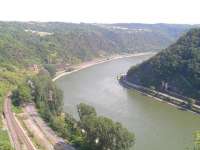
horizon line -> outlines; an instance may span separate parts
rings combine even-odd
[[[153,24],[151,25],[158,24],[162,24],[177,25],[200,25],[200,23],[180,23],[164,22],[81,22],[83,21],[77,22],[64,21],[56,20],[58,21],[54,20],[55,21],[51,20],[47,21],[37,20],[0,20],[0,22],[15,22],[28,23],[32,23],[30,22],[35,23],[62,23],[77,24],[111,24],[109,25],[114,24],[151,24],[149,25]]]

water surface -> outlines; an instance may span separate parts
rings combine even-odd
[[[64,91],[64,110],[77,116],[76,109],[76,105],[82,102],[89,104],[95,107],[97,111],[100,115],[104,115],[110,117],[116,121],[120,122],[136,135],[136,143],[132,150],[184,150],[192,144],[193,136],[194,131],[200,129],[200,116],[194,114],[186,111],[182,111],[172,107],[165,103],[159,102],[153,99],[140,94],[136,91],[122,87],[117,80],[117,75],[126,72],[130,66],[140,63],[151,56],[140,56],[120,59],[96,65],[63,77],[56,81],[57,85]]]

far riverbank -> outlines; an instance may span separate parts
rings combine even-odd
[[[184,110],[189,111],[193,113],[200,114],[200,106],[195,104],[191,104],[191,107],[190,104],[189,105],[188,101],[181,99],[177,97],[175,97],[171,95],[154,90],[150,89],[149,88],[138,85],[137,85],[126,80],[125,76],[122,76],[118,78],[120,83],[124,86],[127,87],[132,88],[145,95],[149,97],[151,97],[158,101],[167,103],[168,104],[181,110]]]
[[[71,71],[65,71],[65,70],[59,73],[57,73],[57,75],[51,80],[54,81],[55,81],[63,76],[79,71],[83,69],[85,69],[89,67],[91,67],[95,65],[111,61],[118,59],[131,57],[138,56],[148,55],[153,54],[151,55],[156,54],[156,52],[152,52],[154,51],[150,52],[145,52],[141,53],[129,54],[120,55],[118,54],[111,56],[107,58],[99,58],[86,62],[80,63],[82,64],[78,64],[72,67],[75,68]]]

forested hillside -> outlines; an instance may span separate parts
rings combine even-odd
[[[173,44],[149,60],[139,65],[140,66],[133,67],[128,71],[127,76],[128,81],[141,85],[152,88],[156,88],[158,90],[164,90],[177,93],[186,96],[198,99],[200,98],[200,29],[192,29],[180,38],[178,40],[175,44]]]
[[[154,25],[132,24],[112,24],[108,25],[102,24],[78,24],[55,22],[50,23],[28,22],[0,22],[0,114],[2,114],[2,110],[5,97],[9,91],[14,89],[14,95],[17,100],[13,98],[15,104],[23,103],[23,100],[33,100],[36,104],[42,117],[48,121],[50,126],[61,136],[69,140],[78,147],[82,147],[88,150],[87,145],[92,149],[106,149],[113,147],[116,149],[127,149],[133,145],[135,140],[133,134],[129,133],[127,129],[123,127],[120,123],[116,123],[109,119],[104,117],[100,117],[96,115],[80,115],[79,123],[72,118],[60,114],[62,103],[62,95],[60,91],[52,82],[49,74],[54,77],[55,69],[51,64],[73,64],[92,59],[96,57],[106,56],[114,54],[141,52],[159,50],[166,47],[174,41],[192,26],[188,25],[174,25],[160,24]],[[178,48],[182,49],[181,45],[186,47],[184,50],[191,46],[195,48],[189,53],[182,56],[193,58],[185,74],[188,75],[189,69],[193,68],[193,76],[185,77],[183,81],[192,80],[194,76],[194,87],[198,87],[199,76],[198,67],[199,65],[193,62],[199,61],[200,56],[195,55],[198,51],[200,30],[194,31],[191,34],[194,43],[187,38],[182,37],[183,42],[179,42]],[[7,132],[2,123],[2,117],[0,117],[0,149],[10,150],[11,146]],[[172,66],[177,66],[179,58],[179,51],[177,51],[177,58],[170,53],[173,46],[162,53],[164,58],[166,54],[170,54],[169,58],[175,61]],[[27,66],[38,66],[34,64],[40,64],[41,68],[40,73],[47,74],[48,78],[44,78],[36,75],[37,69],[35,72],[31,69],[27,69]],[[99,145],[92,145],[96,148],[91,147],[91,142],[94,142],[94,138],[88,137],[81,133],[84,126],[89,135],[96,135],[99,139]],[[114,140],[108,141],[109,136],[103,136],[111,130],[116,132],[112,132],[112,139],[117,139],[117,144]],[[160,82],[154,79],[152,82],[146,82],[149,86],[155,84],[156,87],[159,87]],[[82,105],[82,110],[87,111],[94,108]],[[34,88],[30,89],[31,86],[27,84],[33,78]],[[161,61],[154,62],[160,64],[159,69],[166,66],[164,62],[163,67]],[[49,96],[58,101],[52,103],[49,101]],[[132,68],[128,74],[130,77],[130,81],[132,81]],[[167,71],[159,75],[161,81],[165,79],[162,75]],[[153,79],[154,74],[149,73],[147,68],[147,72]],[[73,129],[77,124],[81,127]],[[170,68],[171,63],[166,60]],[[156,61],[162,56],[158,55]],[[95,125],[102,129],[101,132]],[[185,40],[188,44],[182,44]],[[146,80],[145,75],[142,79]],[[176,78],[179,79],[179,73]],[[38,90],[34,89],[35,86]],[[106,142],[107,144],[101,144]],[[174,47],[176,48],[176,43]]]
[[[34,22],[0,22],[0,62],[19,64],[44,63],[58,63],[62,62],[69,63],[77,63],[82,61],[89,60],[95,57],[106,56],[112,54],[127,52],[127,53],[159,50],[166,47],[170,44],[185,31],[192,27],[188,25],[152,25],[132,24],[126,27],[116,24],[111,25],[97,24],[83,24],[85,23],[78,24],[55,22],[44,23]],[[175,34],[171,34],[175,32]]]

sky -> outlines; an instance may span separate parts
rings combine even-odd
[[[77,23],[81,22],[90,23],[164,23],[187,24],[200,24],[200,0],[0,0],[0,20],[7,21],[40,21],[44,22],[51,21],[72,22]]]

